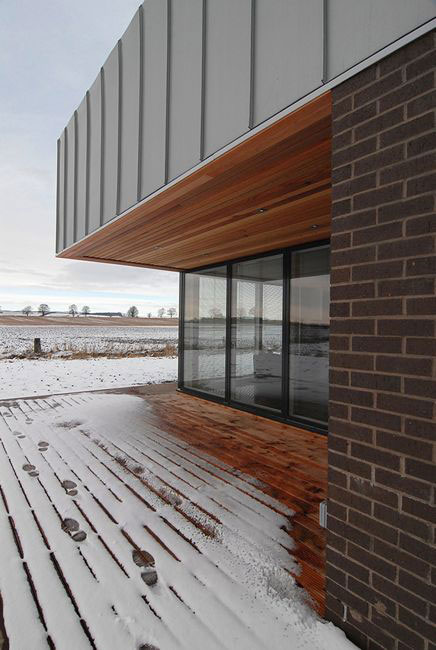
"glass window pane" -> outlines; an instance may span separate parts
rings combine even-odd
[[[290,355],[289,364],[290,386],[290,415],[296,417],[327,424],[328,414],[329,326],[329,301],[330,279],[329,246],[293,251],[291,258],[290,302]]]
[[[283,255],[276,255],[234,264],[232,268],[232,311],[231,320],[232,326],[231,359],[231,400],[254,406],[277,410],[281,410],[282,384],[282,329],[283,275]]]
[[[226,308],[227,290],[226,265],[200,272],[185,274],[184,329],[184,386],[224,398],[225,394],[225,358],[226,336]]]

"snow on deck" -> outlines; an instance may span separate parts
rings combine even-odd
[[[305,595],[289,574],[297,569],[286,530],[292,525],[292,514],[286,507],[257,489],[252,478],[239,473],[142,420],[141,413],[148,406],[142,398],[126,395],[77,394],[43,399],[0,402],[0,594],[3,601],[3,615],[11,650],[53,648],[68,650],[95,648],[103,650],[155,649],[164,650],[264,649],[339,650],[354,647],[336,627],[321,620],[305,601]]]

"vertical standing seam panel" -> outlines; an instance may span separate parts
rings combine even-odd
[[[89,183],[90,171],[90,94],[87,90],[86,97],[86,122],[87,126],[86,135],[86,173],[85,196],[85,237],[89,232],[89,189],[90,181]]]
[[[200,160],[204,160],[205,140],[205,103],[206,81],[206,59],[207,53],[206,49],[207,37],[207,7],[208,5],[207,0],[202,0],[202,36],[201,55],[202,59],[201,68],[201,102],[200,133]]]
[[[87,185],[88,189],[87,208],[87,234],[94,231],[101,225],[101,194],[102,172],[102,113],[101,90],[102,76],[101,71],[90,89],[88,95],[88,181]]]
[[[103,225],[103,207],[104,199],[105,177],[105,125],[106,117],[104,93],[105,85],[105,77],[104,68],[102,67],[100,71],[100,111],[101,109],[100,120],[100,182],[99,213],[100,213],[99,226]]]
[[[59,253],[63,248],[63,162],[62,158],[63,154],[63,148],[61,142],[61,136],[57,141],[57,181],[56,204],[56,252]]]
[[[172,16],[172,0],[167,0],[167,34],[166,43],[167,47],[166,66],[166,77],[165,100],[165,166],[164,179],[165,183],[168,183],[169,177],[169,152],[170,130],[170,116],[171,94],[171,61],[172,55],[171,46]]]
[[[122,161],[121,142],[122,116],[123,107],[122,78],[122,67],[123,51],[122,42],[120,39],[117,44],[118,84],[117,82],[118,100],[117,125],[117,154],[116,158],[117,164],[117,183],[116,206],[116,215],[118,215],[120,211],[121,178]]]
[[[251,0],[250,32],[250,93],[249,116],[249,129],[252,129],[254,125],[254,109],[255,87],[255,55],[256,51],[255,47],[256,39],[256,0]]]
[[[77,241],[77,228],[78,230],[77,221],[78,217],[77,213],[78,197],[78,112],[77,109],[74,113],[74,179],[73,206],[73,232],[72,241],[75,242]]]
[[[76,203],[75,199],[76,187],[76,180],[75,176],[76,168],[76,157],[75,128],[76,114],[74,114],[67,126],[66,130],[67,140],[66,155],[67,161],[66,178],[67,182],[66,187],[66,230],[65,234],[66,242],[66,246],[70,246],[74,241],[75,217],[75,213]]]
[[[144,108],[143,104],[144,96],[144,24],[143,26],[144,17],[143,6],[141,5],[138,10],[139,32],[139,90],[138,113],[138,137],[137,160],[136,199],[140,202],[142,183],[142,155],[143,133],[143,121],[142,117]]]
[[[67,130],[65,127],[63,134],[64,140],[63,152],[64,152],[63,159],[63,172],[64,170],[63,179],[63,248],[65,249],[67,246],[67,199],[68,177],[68,137]]]
[[[103,141],[104,145],[103,154],[104,165],[103,182],[103,209],[102,213],[103,223],[107,223],[116,216],[119,190],[119,119],[120,113],[119,94],[119,70],[120,46],[118,42],[108,58],[104,66],[103,100],[103,116],[104,136]]]
[[[76,216],[75,225],[74,241],[82,240],[86,233],[87,190],[88,164],[88,101],[87,94],[76,112],[76,154],[75,158],[76,162],[76,192],[75,196],[76,206],[75,212]]]

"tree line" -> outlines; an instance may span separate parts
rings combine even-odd
[[[77,317],[81,314],[86,317],[91,314],[91,310],[88,305],[84,305],[80,310],[76,304],[71,304],[68,309],[68,313],[73,317]],[[175,317],[177,315],[177,311],[175,307],[166,308],[162,307],[157,311],[158,318],[164,318],[165,315],[171,318]],[[43,317],[47,315],[51,312],[49,305],[45,303],[41,303],[35,311]],[[139,309],[133,305],[127,310],[126,314],[128,317],[135,318],[139,316]],[[34,313],[31,305],[27,305],[21,310],[23,314],[28,317],[30,314]],[[147,312],[147,318],[152,318],[153,316],[151,312]],[[0,314],[2,310],[0,306]]]

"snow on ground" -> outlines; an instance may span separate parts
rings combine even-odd
[[[33,347],[33,338],[40,338],[43,352],[67,353],[71,350],[89,352],[130,352],[139,351],[149,348],[161,347],[168,342],[177,344],[178,330],[177,326],[143,327],[110,326],[106,327],[67,326],[0,326],[0,358],[27,352]]]
[[[150,415],[148,400],[131,396],[88,393],[0,404],[0,472],[4,497],[0,501],[0,590],[4,604],[4,617],[11,650],[42,650],[54,646],[60,650],[86,650],[92,646],[104,650],[135,650],[142,648],[165,650],[350,650],[354,647],[337,627],[320,619],[306,603],[304,595],[289,573],[297,568],[292,557],[292,541],[286,530],[292,523],[292,511],[257,489],[251,479],[171,436]]]
[[[0,360],[0,399],[7,399],[31,396],[53,394],[72,391],[82,391],[126,387],[151,383],[160,383],[177,380],[177,358],[139,357],[141,358],[118,358],[112,359],[104,358],[72,360],[58,359],[26,359]]]

